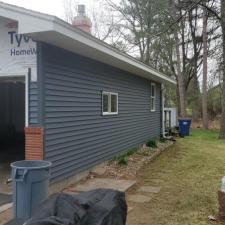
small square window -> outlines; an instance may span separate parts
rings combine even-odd
[[[151,92],[150,105],[151,111],[155,111],[156,109],[156,87],[155,83],[151,83]]]
[[[118,95],[117,93],[107,92],[103,91],[102,94],[102,114],[105,115],[114,115],[118,114]]]

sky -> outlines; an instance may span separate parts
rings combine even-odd
[[[10,4],[16,5],[30,9],[41,12],[56,16],[63,19],[65,18],[64,13],[65,15],[64,5],[64,1],[66,0],[1,0],[1,2],[4,2]],[[74,1],[78,4],[85,4],[87,8],[87,10],[90,10],[91,8],[97,0],[76,0]]]

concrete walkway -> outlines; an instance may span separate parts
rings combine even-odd
[[[92,179],[89,179],[83,183],[81,184],[76,185],[69,188],[69,191],[76,192],[81,192],[93,190],[101,188],[108,189],[119,190],[117,191],[125,192],[129,189],[134,185],[135,185],[136,181],[132,180],[118,180],[106,178],[96,178]]]

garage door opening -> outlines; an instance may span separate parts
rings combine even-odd
[[[6,181],[10,175],[10,163],[16,161],[25,159],[25,137],[24,133],[25,121],[25,81],[24,77],[15,77],[9,78],[3,77],[5,78],[0,78],[0,169],[1,173],[0,180],[2,177],[1,183]]]

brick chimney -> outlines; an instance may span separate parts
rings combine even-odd
[[[85,9],[85,5],[78,5],[78,15],[75,17],[73,22],[72,23],[73,26],[82,30],[86,32],[91,34],[91,29],[92,25],[91,21],[86,15]]]

